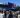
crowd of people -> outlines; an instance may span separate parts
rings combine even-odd
[[[0,18],[18,18],[19,11],[15,11],[17,12],[13,11],[1,11],[0,9]]]

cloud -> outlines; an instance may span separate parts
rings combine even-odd
[[[2,3],[0,3],[0,4],[4,4]]]

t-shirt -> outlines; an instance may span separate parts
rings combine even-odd
[[[13,18],[13,15],[11,14],[10,13],[8,18]]]
[[[6,18],[8,18],[9,14],[8,15],[7,13]]]
[[[3,15],[5,14],[1,14],[0,12],[0,18],[3,18]]]

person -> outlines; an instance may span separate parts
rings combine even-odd
[[[0,18],[3,18],[3,14],[4,15],[2,11],[0,9]]]
[[[6,11],[6,18],[8,18],[9,14],[9,11]]]
[[[11,11],[13,16],[13,18],[16,18],[16,13],[13,11]]]
[[[11,10],[8,18],[13,18],[13,16],[11,12]]]
[[[4,14],[3,18],[6,18],[6,13],[5,15],[6,12],[5,11],[3,12]]]

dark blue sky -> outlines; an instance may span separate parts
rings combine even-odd
[[[7,4],[9,2],[17,4],[15,5],[20,5],[20,0],[0,0],[0,3],[6,3]]]

